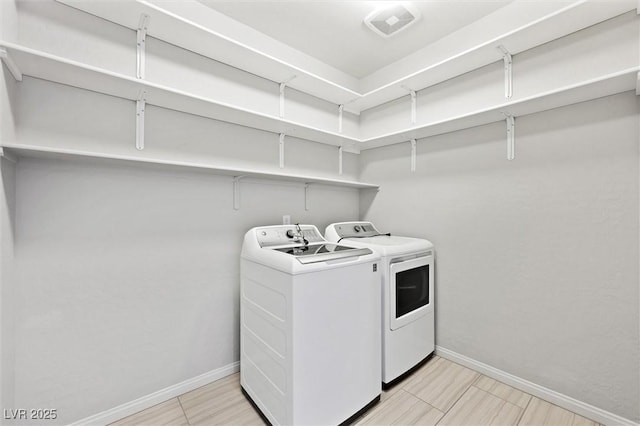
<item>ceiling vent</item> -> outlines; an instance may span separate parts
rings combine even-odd
[[[384,38],[388,38],[409,27],[420,19],[420,12],[414,7],[405,3],[395,3],[395,4],[374,10],[364,19],[364,23],[373,31]]]

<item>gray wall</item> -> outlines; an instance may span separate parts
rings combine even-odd
[[[635,421],[640,420],[639,260],[639,123],[640,103],[633,92],[627,93],[516,119],[516,161],[506,161],[505,123],[498,123],[418,141],[417,172],[410,173],[410,147],[408,143],[366,151],[361,154],[361,180],[378,182],[382,187],[377,195],[361,194],[361,218],[373,221],[381,231],[427,238],[434,242],[437,254],[436,283],[436,343],[440,346],[551,389]]]
[[[361,217],[375,221],[383,230],[431,238],[438,247],[437,344],[583,401],[638,421],[639,332],[638,257],[638,99],[627,94],[516,119],[517,160],[506,162],[504,125],[500,123],[419,141],[418,172],[410,174],[408,143],[345,156],[345,179],[357,177],[383,185],[379,194],[314,185],[310,190],[310,210],[305,212],[302,185],[243,180],[240,211],[232,210],[232,178],[194,171],[83,161],[24,159],[15,167],[3,160],[0,216],[1,286],[2,407],[57,407],[61,424],[77,420],[234,362],[238,357],[237,291],[240,238],[250,226],[279,223],[283,214],[323,227],[330,222]],[[337,148],[287,137],[284,171],[278,168],[278,135],[148,106],[146,114],[146,149],[135,150],[135,103],[29,78],[17,86],[3,68],[1,140],[25,144],[265,170],[337,178]],[[135,66],[135,32],[48,0],[19,2],[16,13],[13,1],[3,0],[0,7],[3,36],[27,46],[133,76]],[[515,97],[573,82],[577,72],[584,79],[638,64],[637,17],[631,13],[515,57]],[[278,112],[278,85],[149,38],[147,73],[155,81],[209,94],[267,113]],[[435,113],[451,114],[481,107],[502,97],[502,69],[498,62],[422,92],[418,103],[419,123],[433,118]],[[337,126],[336,106],[288,89],[285,117],[320,126]],[[362,113],[361,123],[388,130],[408,124],[407,98]],[[345,114],[345,132],[356,135],[358,117]]]
[[[319,185],[309,187],[309,211],[304,208],[304,184],[246,179],[241,181],[240,210],[233,210],[233,178],[208,172],[97,161],[21,158],[16,168],[16,193],[15,276],[12,301],[15,330],[15,407],[56,407],[60,424],[78,420],[238,361],[239,357],[238,291],[239,283],[239,256],[243,234],[253,226],[282,223],[282,215],[291,214],[291,220],[318,225],[322,229],[331,222],[359,217],[359,190]],[[102,152],[135,153],[133,125],[135,113],[131,102],[25,77],[17,93],[18,142],[29,145],[58,146]],[[149,106],[146,117],[146,156],[279,171],[277,135]],[[285,171],[337,178],[337,151],[334,147],[288,138]],[[357,175],[357,157],[345,154],[345,177]]]
[[[59,409],[58,424],[69,423],[235,363],[238,359],[238,260],[242,235],[252,226],[281,223],[283,214],[291,215],[291,221],[317,224],[321,229],[332,221],[349,220],[359,215],[358,190],[316,185],[309,187],[308,212],[305,208],[303,184],[242,179],[239,212],[233,209],[233,178],[191,170],[76,160],[21,159],[15,168],[2,163],[5,206],[0,209],[2,254],[2,311],[2,408],[50,407]],[[135,103],[27,77],[17,86],[5,70],[4,75],[13,102],[2,98],[3,142],[163,160],[203,163],[216,166],[353,180],[358,174],[358,155],[344,153],[343,176],[338,175],[338,148],[289,137],[285,138],[285,169],[279,169],[278,135],[146,105],[144,152],[135,149]],[[135,75],[135,32],[53,1],[4,1],[0,10],[15,32],[11,38],[26,46],[129,75]],[[147,76],[151,80],[229,101],[266,113],[278,113],[279,85],[148,37]],[[288,89],[285,117],[319,125],[337,125],[337,106]],[[345,114],[345,131],[356,132],[357,116]],[[10,211],[16,211],[15,236],[10,231]],[[323,110],[320,114],[308,114],[313,109]]]

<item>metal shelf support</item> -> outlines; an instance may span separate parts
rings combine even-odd
[[[146,99],[145,101],[146,92],[141,91],[136,102],[136,147],[139,151],[144,149],[144,138],[145,140],[144,130],[145,120],[144,120],[146,105]]]
[[[343,173],[343,147],[341,146],[339,147],[338,148],[338,169],[339,175],[342,175]]]
[[[505,78],[505,98],[511,99],[513,93],[512,70],[513,61],[510,53],[503,45],[499,45],[497,48],[503,55],[504,68]]]
[[[279,116],[280,118],[284,118],[285,96],[285,92],[286,84],[287,83],[283,82],[279,84]]]
[[[341,133],[342,133],[343,129],[343,118],[344,106],[342,103],[340,106],[339,104],[338,115],[338,132]]]
[[[417,117],[416,113],[417,97],[417,92],[411,88],[405,85],[401,85],[401,88],[409,92],[411,99],[411,123],[415,125]]]
[[[280,118],[284,118],[285,110],[285,89],[287,84],[297,76],[294,75],[279,84],[279,116]]]
[[[241,175],[238,175],[240,176],[234,176],[233,181],[233,207],[236,211],[240,209],[240,180],[245,176]]]
[[[308,195],[310,183],[305,183],[304,188],[304,205],[305,211],[307,211],[309,210],[308,199],[309,198]]]
[[[509,114],[505,114],[506,118],[507,142],[507,160],[511,161],[515,159],[515,118]]]
[[[637,75],[636,86],[636,95],[640,96],[640,73],[639,71]]]
[[[0,58],[5,65],[8,69],[16,81],[22,81],[23,75],[21,71],[17,65],[10,56],[5,48],[0,47]]]
[[[281,169],[284,168],[284,164],[285,156],[284,157],[285,151],[285,134],[280,132],[279,137],[279,166]]]
[[[410,91],[411,99],[411,123],[414,124],[416,123],[416,106],[417,96],[416,91],[412,90]]]
[[[145,79],[145,58],[146,36],[150,19],[149,15],[141,14],[137,30],[137,72],[136,74],[138,79]]]
[[[411,172],[415,172],[416,170],[416,158],[417,144],[417,140],[415,139],[411,139]]]

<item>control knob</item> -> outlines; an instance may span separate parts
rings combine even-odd
[[[354,231],[356,232],[360,232],[361,230],[361,226],[357,225],[355,226],[354,227]]]

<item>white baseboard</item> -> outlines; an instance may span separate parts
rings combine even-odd
[[[639,426],[640,424],[570,397],[521,378],[450,350],[436,345],[436,354],[442,357],[477,371],[487,376],[559,406],[602,424],[609,426],[619,425],[620,426]]]
[[[77,421],[69,426],[92,425],[106,425],[168,400],[237,372],[239,371],[240,363],[236,362],[205,373],[177,384],[173,385],[137,399]]]

